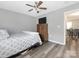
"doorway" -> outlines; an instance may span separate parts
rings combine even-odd
[[[68,11],[64,13],[64,19],[65,17],[64,24],[64,39],[66,46],[67,51],[65,52],[68,53],[70,56],[77,57],[79,56],[79,51],[78,53],[79,49],[79,10],[71,10],[73,11]]]
[[[71,46],[74,50],[77,50],[77,48],[79,44],[79,9],[76,10],[68,11],[64,13],[65,18],[64,22],[65,20],[64,24],[65,28],[64,26],[65,32],[64,30],[65,34],[65,40],[66,46],[67,44],[72,51]],[[77,52],[78,51],[76,51],[76,52]]]
[[[65,28],[64,26],[65,32],[64,30],[65,36],[65,40],[66,42],[68,38],[72,39],[76,39],[74,40],[79,39],[79,10],[74,10],[72,11],[68,11],[64,13],[65,21],[64,19],[65,23],[64,21]]]

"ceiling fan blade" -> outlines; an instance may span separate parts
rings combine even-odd
[[[47,8],[45,7],[39,7],[39,9],[47,10]]]
[[[29,4],[24,4],[31,7],[35,7]]]
[[[37,6],[38,7],[44,2],[40,1],[39,2]]]
[[[35,0],[35,4],[37,5],[38,4]]]
[[[27,11],[29,11],[29,12],[33,10],[34,9],[31,9]]]

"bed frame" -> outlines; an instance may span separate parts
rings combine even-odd
[[[10,56],[6,58],[15,58],[20,55],[22,55],[20,54],[26,51],[28,51],[39,46],[41,46],[39,42],[37,42],[37,43],[26,49],[15,54],[11,56]]]

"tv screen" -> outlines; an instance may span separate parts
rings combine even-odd
[[[46,23],[46,17],[42,17],[44,18],[39,18],[39,24],[43,24]]]

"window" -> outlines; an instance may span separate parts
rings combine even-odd
[[[72,27],[72,22],[67,22],[67,29],[73,28]]]

